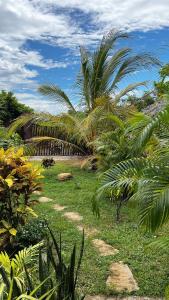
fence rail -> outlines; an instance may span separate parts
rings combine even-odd
[[[34,151],[34,155],[37,156],[82,156],[84,155],[78,148],[74,147],[70,144],[65,144],[61,142],[59,144],[55,141],[54,140],[51,140],[47,141],[43,141],[39,143],[37,143],[35,148]],[[42,131],[42,127],[35,124],[32,124],[32,125],[24,129],[24,136],[25,140],[28,140],[33,137],[44,136],[52,137],[56,137],[60,139],[64,139],[63,135],[56,134],[56,129],[54,128],[47,127],[43,126],[43,130]]]
[[[60,144],[55,144],[57,143],[53,141],[50,141],[46,142],[42,142],[37,145],[35,149],[35,156],[81,156],[84,154],[74,147],[70,145]]]

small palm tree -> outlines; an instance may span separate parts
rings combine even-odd
[[[147,69],[155,65],[159,65],[159,61],[157,59],[146,53],[133,55],[130,48],[121,48],[116,51],[116,45],[119,40],[128,38],[127,34],[113,30],[103,37],[100,44],[94,52],[87,51],[84,47],[80,47],[81,63],[81,69],[77,77],[76,85],[80,96],[80,104],[83,104],[88,112],[94,110],[97,106],[98,99],[105,97],[104,98],[104,103],[107,101],[110,105],[112,101],[118,103],[122,97],[139,86],[145,84],[145,82],[140,82],[129,85],[119,92],[118,93],[119,85],[123,79],[141,69]],[[76,110],[73,102],[69,99],[68,95],[57,86],[55,85],[43,85],[38,89],[42,94],[55,100],[59,103],[67,106],[70,111],[75,112]]]

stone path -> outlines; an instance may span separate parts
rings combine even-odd
[[[41,195],[42,192],[40,191],[34,191],[33,194],[37,195]]]
[[[54,209],[57,211],[63,211],[66,207],[67,206],[62,206],[58,204],[56,204],[53,206],[53,210]]]
[[[106,243],[102,240],[98,239],[96,239],[92,240],[92,242],[93,244],[99,252],[101,256],[105,256],[114,255],[118,253],[120,251],[116,249],[110,245]]]
[[[137,283],[133,276],[133,275],[127,264],[125,264],[122,262],[114,262],[110,267],[110,274],[107,279],[106,283],[107,287],[117,292],[131,292],[139,290],[138,284]]]
[[[137,291],[139,288],[137,283],[133,276],[133,275],[128,265],[121,262],[112,262],[109,268],[109,275],[106,281],[107,288],[112,291],[117,292],[130,292]],[[100,256],[107,256],[116,255],[119,251],[119,250],[108,244],[104,241],[96,238],[91,240],[94,247],[98,250]],[[81,224],[77,224],[77,228],[81,233],[84,230],[86,237],[91,237],[96,235],[100,232],[95,228],[84,226]],[[63,212],[62,216],[73,222],[80,222],[83,220],[83,216],[76,212]],[[117,297],[109,297],[102,295],[97,295],[95,296],[89,296],[85,297],[85,300],[110,300],[121,299]],[[62,206],[59,204],[54,204],[52,209],[62,212],[68,206]],[[53,201],[52,199],[45,197],[40,197],[38,202],[44,203]],[[139,300],[140,299],[151,299],[145,297],[139,298],[141,297],[127,297],[126,299],[132,300],[133,299]]]
[[[79,213],[75,212],[67,212],[63,214],[65,215],[64,216],[70,220],[73,221],[81,221],[83,219],[83,215],[82,217]]]
[[[83,232],[84,229],[85,236],[90,237],[98,234],[100,232],[96,229],[91,227],[81,226],[83,225],[77,225],[77,229],[81,232]]]
[[[155,300],[155,298],[145,297],[136,296],[122,297],[113,297],[109,296],[99,295],[91,296],[89,295],[85,297],[85,300]],[[158,298],[158,300],[162,300],[165,298]]]
[[[45,197],[40,197],[39,200],[40,203],[46,203],[54,201],[53,200],[49,198]]]

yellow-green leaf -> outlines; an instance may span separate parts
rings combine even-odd
[[[8,231],[6,230],[8,229],[3,228],[0,228],[0,234],[2,234]]]
[[[13,184],[13,180],[10,178],[6,178],[5,181],[8,185],[10,188]]]
[[[18,231],[14,228],[11,228],[9,231],[11,235],[15,236],[17,232]]]

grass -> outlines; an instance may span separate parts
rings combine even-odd
[[[57,162],[55,166],[45,171],[43,195],[52,199],[55,201],[37,205],[36,210],[41,217],[45,217],[48,221],[56,236],[61,232],[62,233],[63,247],[65,257],[69,256],[72,247],[74,243],[80,244],[81,234],[76,228],[76,224],[69,221],[62,217],[63,212],[58,212],[51,207],[55,203],[67,206],[66,211],[72,211],[79,212],[84,218],[81,223],[87,226],[97,228],[99,232],[96,237],[102,239],[120,251],[116,256],[101,257],[92,245],[91,238],[85,238],[85,251],[79,279],[79,288],[82,293],[87,294],[114,294],[113,291],[109,291],[106,287],[106,281],[109,271],[110,264],[114,261],[122,261],[129,265],[140,288],[134,295],[158,297],[163,295],[165,287],[168,282],[168,253],[165,253],[161,250],[156,251],[155,249],[148,250],[144,247],[156,237],[149,234],[145,234],[139,230],[137,223],[138,221],[138,213],[136,208],[126,205],[122,211],[122,221],[118,225],[114,220],[115,211],[113,205],[108,201],[102,200],[100,203],[101,217],[98,219],[93,215],[91,205],[91,199],[99,183],[98,176],[99,175],[82,170],[77,165],[73,166],[67,162]],[[73,173],[75,179],[65,182],[57,182],[57,174],[61,172],[71,172]]]

